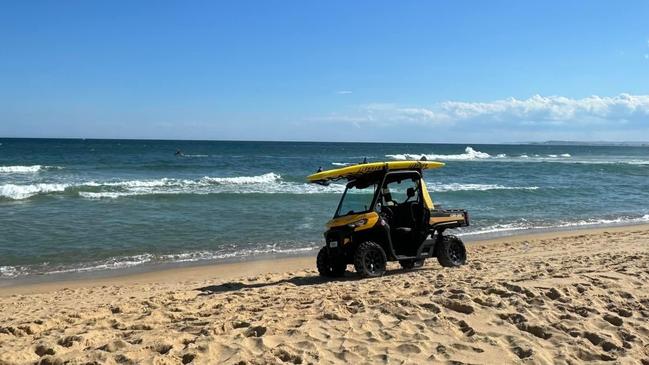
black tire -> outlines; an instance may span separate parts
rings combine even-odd
[[[329,256],[327,247],[322,247],[318,253],[316,262],[318,271],[321,276],[330,277],[339,277],[344,276],[346,269],[346,263],[342,262],[336,262]]]
[[[371,241],[360,243],[355,252],[354,259],[354,265],[357,273],[364,277],[378,277],[383,275],[386,270],[387,259],[384,251],[381,246]]]
[[[446,267],[457,267],[465,264],[467,258],[464,243],[456,236],[448,235],[450,236],[443,236],[437,244],[436,251],[438,260],[441,266]]]
[[[403,269],[408,270],[415,268],[422,267],[424,263],[424,259],[420,259],[416,260],[415,259],[411,259],[409,260],[403,260],[399,261],[400,264]]]

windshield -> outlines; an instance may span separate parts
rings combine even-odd
[[[362,186],[348,185],[348,186],[344,193],[335,216],[337,217],[357,213],[365,212],[371,209],[371,205],[376,190],[377,184],[371,184],[367,186]]]

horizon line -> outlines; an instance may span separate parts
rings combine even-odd
[[[4,137],[0,136],[0,139],[29,139],[52,140],[105,140],[128,141],[170,141],[193,142],[236,142],[289,143],[347,143],[351,144],[355,143],[370,144],[437,144],[460,145],[518,145],[541,144],[551,145],[552,143],[571,144],[649,144],[649,141],[608,141],[604,140],[592,141],[560,140],[526,141],[490,143],[486,142],[395,142],[373,141],[327,141],[305,140],[274,140],[220,139],[191,139],[151,138],[108,138],[86,137]]]

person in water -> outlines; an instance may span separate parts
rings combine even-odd
[[[177,157],[181,157],[185,155],[184,154],[180,149],[177,149],[175,153],[176,158]]]

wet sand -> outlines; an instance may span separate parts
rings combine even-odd
[[[469,263],[461,268],[446,269],[429,259],[423,268],[405,272],[393,264],[387,276],[375,279],[359,279],[350,271],[343,280],[330,281],[318,277],[312,257],[283,259],[180,268],[124,276],[29,284],[0,288],[0,364],[45,363],[171,364],[188,363],[416,363],[580,363],[590,361],[628,364],[649,363],[649,225],[514,236],[468,244]]]

